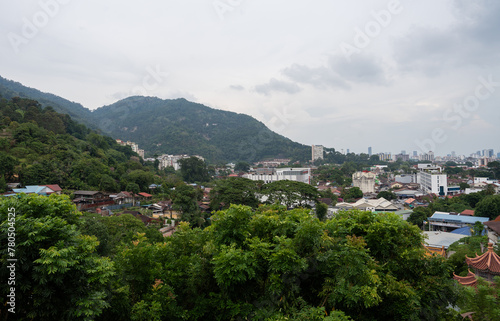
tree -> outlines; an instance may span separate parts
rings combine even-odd
[[[344,190],[344,199],[347,200],[362,198],[363,197],[363,193],[359,187],[350,187],[350,188],[346,190],[348,191]]]
[[[210,179],[208,172],[207,166],[205,162],[197,157],[193,156],[191,157],[179,160],[181,174],[183,178],[187,183],[202,182],[208,182]]]
[[[201,192],[197,189],[190,185],[181,184],[176,186],[172,196],[173,205],[173,209],[181,211],[182,215],[180,220],[188,222],[195,226],[200,226],[203,224],[200,211],[198,204],[198,200],[201,199]]]
[[[487,217],[493,220],[498,216],[500,215],[500,195],[489,195],[485,197],[476,205],[476,206],[474,215],[480,217]]]
[[[238,172],[248,172],[250,169],[250,164],[247,162],[239,161],[241,162],[236,163],[234,170]]]
[[[483,278],[479,278],[475,287],[463,286],[460,285],[463,295],[458,303],[462,313],[470,312],[474,312],[473,316],[473,320],[478,321],[500,320],[500,277],[496,276],[494,279],[494,283],[486,282]]]
[[[260,191],[268,197],[267,203],[277,203],[285,205],[289,208],[296,206],[305,206],[311,202],[317,202],[317,199],[321,196],[318,190],[313,186],[302,182],[286,180],[281,180],[265,184]]]
[[[257,185],[255,181],[246,178],[238,177],[228,177],[230,178],[215,181],[211,191],[210,200],[210,207],[214,210],[220,209],[222,203],[224,204],[223,208],[229,208],[231,204],[247,205],[255,209],[258,206],[259,202],[256,196],[257,190]]]
[[[30,194],[0,201],[0,244],[1,265],[0,275],[4,281],[9,279],[8,258],[16,257],[15,270],[16,315],[17,319],[60,320],[70,319],[77,320],[88,320],[96,318],[108,304],[106,300],[106,288],[114,271],[112,262],[107,258],[100,257],[95,253],[98,243],[95,237],[81,234],[77,227],[80,215],[67,196],[52,195],[47,197]],[[11,290],[7,282],[1,282],[2,306],[7,306],[6,296]],[[9,252],[7,245],[15,237],[15,252]],[[8,219],[13,217],[15,212],[15,222]],[[16,235],[9,234],[13,228]],[[1,314],[7,313],[6,309],[2,309]],[[3,314],[2,319],[7,317]]]
[[[459,184],[460,188],[461,191],[465,191],[466,188],[470,188],[470,185],[468,183],[464,182],[463,182]]]
[[[316,204],[316,216],[320,221],[324,221],[326,218],[328,207],[328,205],[324,203],[320,202]]]
[[[382,191],[377,194],[377,198],[383,198],[390,201],[391,200],[397,199],[397,195],[395,193],[388,191]]]
[[[415,207],[410,215],[407,220],[410,223],[416,225],[420,228],[424,227],[423,226],[423,222],[428,220],[426,219],[432,215],[432,211],[430,208],[426,207]]]

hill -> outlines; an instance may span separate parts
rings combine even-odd
[[[165,100],[152,97],[135,97],[127,98],[111,105],[99,108],[92,113],[95,119],[99,119],[98,127],[104,132],[114,137],[136,142],[151,155],[164,153],[177,154],[198,154],[212,161],[234,161],[241,160],[252,161],[266,158],[287,157],[306,160],[309,155],[309,147],[292,141],[271,131],[262,123],[247,115],[215,109],[183,99]]]
[[[5,189],[5,182],[20,182],[24,185],[32,185],[57,184],[66,189],[94,189],[115,192],[131,188],[130,184],[137,184],[138,189],[146,191],[149,184],[153,183],[154,169],[142,165],[137,154],[133,152],[129,146],[120,146],[110,137],[103,136],[72,120],[68,115],[55,112],[52,107],[41,108],[40,104],[33,100],[16,97],[10,100],[0,98],[0,193]]]
[[[16,97],[31,99],[35,100],[40,103],[42,107],[52,106],[55,111],[64,114],[68,114],[74,121],[85,124],[88,128],[97,129],[91,115],[91,111],[80,104],[75,102],[73,102],[53,94],[43,92],[39,90],[22,85],[21,83],[6,79],[0,76],[0,96],[6,99],[10,99]]]
[[[184,154],[201,155],[210,162],[253,161],[269,158],[288,158],[304,161],[309,159],[310,148],[271,131],[261,122],[248,115],[215,109],[183,99],[164,100],[153,97],[130,97],[119,101],[111,105],[99,108],[93,112],[79,104],[49,93],[45,93],[10,80],[0,77],[0,97],[8,99],[15,97],[27,98],[37,100],[43,107],[52,106],[55,111],[69,115],[74,120],[83,124],[92,129],[97,129],[113,138],[133,141],[146,151],[146,156],[151,157],[156,154]]]

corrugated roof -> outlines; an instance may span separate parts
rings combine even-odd
[[[467,224],[473,224],[478,221],[482,223],[489,221],[489,218],[485,217],[468,216],[454,215],[450,215],[447,213],[440,212],[436,212],[428,219],[431,221],[440,221],[457,222]]]

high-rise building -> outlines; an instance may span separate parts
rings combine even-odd
[[[322,150],[325,148],[321,145],[312,145],[312,162],[313,162],[318,159],[323,159],[324,157],[324,151]]]
[[[493,157],[494,153],[494,150],[492,149],[484,149],[483,152],[483,156],[486,157]]]
[[[368,147],[368,155],[371,156],[372,156],[372,147]]]
[[[350,149],[347,149],[346,152],[346,154],[349,154],[350,153]]]

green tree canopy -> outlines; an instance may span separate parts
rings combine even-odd
[[[47,197],[30,194],[14,198],[0,200],[0,242],[2,246],[0,250],[1,262],[0,276],[7,281],[9,272],[7,259],[12,257],[8,251],[9,226],[15,229],[15,249],[14,256],[17,260],[15,273],[16,317],[20,319],[53,320],[90,320],[98,316],[108,305],[106,298],[106,288],[114,272],[113,263],[107,258],[100,257],[95,253],[98,243],[95,237],[81,234],[76,226],[80,215],[68,197],[55,195]],[[6,306],[7,295],[11,289],[6,282],[1,282],[2,306]],[[16,213],[15,223],[9,220],[9,213]],[[1,313],[6,313],[6,309],[2,308]]]
[[[179,160],[181,174],[183,178],[187,183],[204,182],[208,182],[210,179],[208,172],[207,166],[205,162],[197,157],[193,156],[191,157]]]
[[[310,202],[316,202],[321,195],[315,187],[308,184],[296,181],[285,180],[281,180],[262,185],[261,192],[268,197],[267,203],[277,203],[285,205],[289,208],[296,206],[306,206]]]
[[[215,181],[211,191],[210,200],[210,205],[213,210],[217,210],[220,209],[222,203],[224,204],[223,208],[228,208],[232,204],[248,205],[253,208],[257,207],[259,203],[256,194],[258,190],[257,183],[254,181],[246,178],[238,177],[228,177],[230,178]]]

